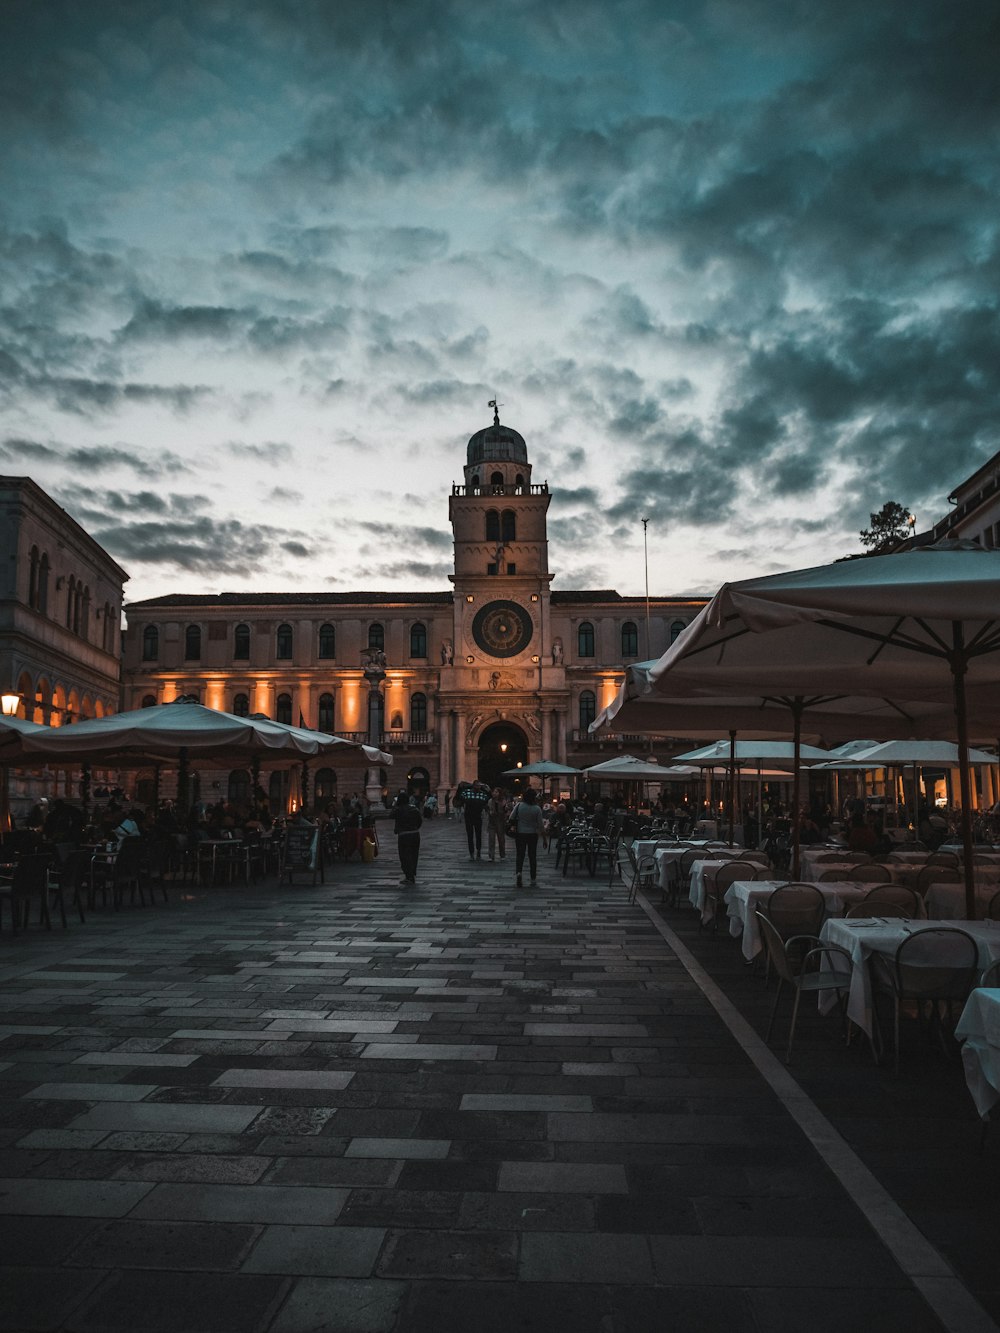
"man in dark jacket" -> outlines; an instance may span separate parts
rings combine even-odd
[[[421,813],[418,807],[411,802],[405,790],[400,790],[392,808],[399,860],[403,875],[403,883],[416,884],[416,873],[420,844]]]
[[[466,793],[463,805],[463,813],[468,843],[470,859],[475,860],[481,859],[482,838],[482,821],[489,799],[489,791],[483,782],[476,781]]]

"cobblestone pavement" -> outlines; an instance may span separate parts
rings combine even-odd
[[[512,862],[469,862],[460,825],[439,820],[426,826],[417,888],[401,885],[391,840],[374,866],[335,865],[324,887],[176,888],[165,906],[93,913],[85,925],[0,940],[0,1079],[3,1085],[0,1328],[145,1333],[254,1333],[565,1330],[580,1333],[839,1331],[861,1319],[881,1333],[938,1331],[940,1325],[641,911],[602,878],[563,878],[545,858],[538,889],[514,889]]]

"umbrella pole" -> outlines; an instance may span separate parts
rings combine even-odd
[[[801,824],[799,811],[801,782],[801,726],[803,702],[801,697],[796,697],[792,703],[793,725],[793,775],[792,814],[792,879],[797,880],[800,874],[800,840]]]
[[[762,771],[762,765],[758,759],[757,768],[757,826],[756,845],[758,849],[763,848],[764,842],[762,792],[763,792]]]
[[[89,761],[84,761],[81,770],[81,803],[86,824],[90,822],[91,776],[91,767]]]
[[[182,747],[179,753],[178,760],[177,795],[177,805],[182,814],[186,817],[190,802],[190,777],[188,753],[187,747]]]
[[[973,855],[972,804],[969,759],[968,723],[965,686],[965,676],[967,668],[961,622],[953,622],[953,641],[955,650],[950,659],[953,678],[962,810],[961,825],[964,865],[966,918],[971,921],[976,919]]]
[[[728,843],[731,848],[734,844],[734,830],[735,824],[734,817],[736,777],[736,731],[731,729],[729,733],[730,746],[727,803],[728,807]]]

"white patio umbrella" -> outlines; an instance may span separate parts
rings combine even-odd
[[[737,740],[734,733],[728,741],[718,741],[708,746],[676,756],[677,762],[699,764],[708,768],[725,762],[729,770],[729,812],[730,840],[733,833],[736,774],[739,769],[752,765],[756,767],[757,786],[758,838],[760,834],[762,808],[764,763],[774,766],[787,765],[791,771],[797,760],[800,765],[815,764],[828,757],[828,751],[807,745],[800,745],[797,757],[793,741],[769,739],[751,740]]]
[[[1000,552],[969,543],[949,541],[892,555],[869,557],[725,585],[649,673],[651,690],[668,695],[744,695],[758,690],[786,698],[799,739],[803,714],[812,705],[824,708],[852,693],[882,701],[887,709],[912,718],[908,733],[957,741],[962,780],[963,842],[965,846],[967,913],[974,916],[971,794],[967,759],[970,730],[993,737],[1000,727]],[[889,738],[900,734],[875,727],[871,712],[859,720],[866,731]]]
[[[503,771],[503,776],[569,776],[578,775],[582,770],[545,759]]]
[[[589,767],[583,770],[586,777],[595,777],[599,779],[619,778],[642,781],[662,779],[666,767],[629,755],[622,755]]]
[[[282,724],[260,717],[242,717],[209,708],[183,697],[171,703],[90,719],[68,727],[43,728],[24,737],[21,746],[21,762],[44,759],[53,763],[87,763],[126,768],[177,762],[183,778],[191,760],[251,765],[256,762],[285,763],[301,762],[345,749],[362,750],[369,762],[391,765],[393,758],[377,749],[331,735]]]

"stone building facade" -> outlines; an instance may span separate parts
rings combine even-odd
[[[121,635],[123,588],[129,576],[69,515],[29,478],[0,476],[0,689],[21,695],[20,717],[55,726],[119,711]]]
[[[611,591],[554,590],[548,561],[547,516],[551,495],[547,483],[534,481],[525,440],[497,417],[469,440],[462,483],[453,485],[448,505],[455,547],[451,589],[431,592],[255,593],[165,596],[129,604],[124,642],[123,706],[131,709],[188,693],[209,706],[239,713],[259,713],[357,739],[367,739],[369,697],[363,669],[372,652],[385,654],[385,680],[377,703],[382,747],[395,755],[390,784],[445,793],[463,780],[494,779],[504,770],[545,758],[579,767],[599,761],[598,748],[615,742],[590,738],[587,725],[616,692],[625,662],[660,655],[705,602],[703,598],[649,598],[628,596]],[[317,800],[359,789],[366,777],[360,759],[315,774]]]

